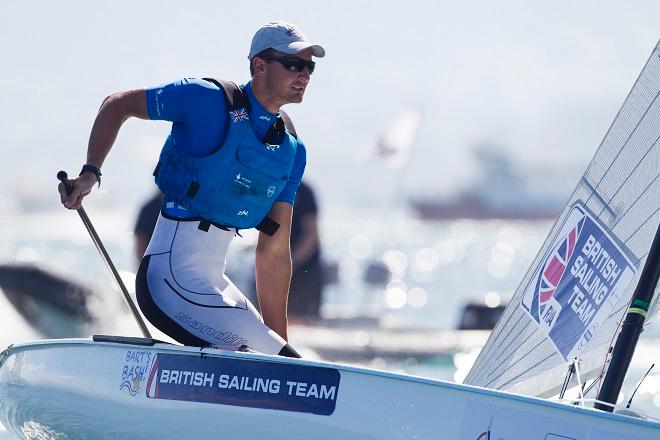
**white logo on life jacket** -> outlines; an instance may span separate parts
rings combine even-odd
[[[252,181],[249,177],[245,177],[245,176],[239,173],[235,176],[235,180],[241,182],[252,183]]]
[[[160,96],[163,92],[162,88],[157,91],[155,96],[156,106],[156,111],[159,116],[161,116],[164,108],[164,104],[160,101]]]
[[[272,151],[274,151],[280,148],[280,145],[276,144],[270,144],[266,143],[266,146],[267,150]]]
[[[249,210],[240,210],[242,211],[238,211],[236,215],[241,216],[247,216],[249,212],[247,211]]]
[[[274,185],[272,185],[268,187],[266,193],[267,197],[269,197],[269,198],[273,196],[275,192],[276,188],[276,186]]]
[[[251,188],[252,180],[238,173],[235,177],[235,178],[234,182],[246,188]]]
[[[268,121],[270,121],[270,117],[266,116],[260,116],[260,119]]]

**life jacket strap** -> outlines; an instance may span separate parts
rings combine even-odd
[[[273,236],[279,228],[280,224],[268,216],[267,216],[254,228],[269,236]]]
[[[283,121],[281,117],[278,117],[269,128],[266,134],[263,139],[263,142],[267,144],[277,144],[281,143],[284,137],[285,133],[285,126]]]
[[[289,133],[296,139],[297,139],[297,135],[295,127],[290,117],[287,113],[282,110],[280,110],[280,117],[284,124],[284,125]]]
[[[223,80],[219,80],[212,78],[203,78],[203,80],[213,83],[224,92],[226,102],[230,111],[245,108],[249,112],[251,108],[249,100],[246,95],[244,89],[231,81]]]
[[[211,222],[207,220],[202,220],[199,222],[198,229],[203,231],[205,232],[208,232],[210,228],[211,224]]]
[[[219,229],[226,231],[231,231],[230,227],[213,222],[210,221],[205,219],[200,219],[199,222],[198,229],[205,232],[208,232],[211,226],[217,227]],[[179,221],[197,221],[196,219],[192,219],[188,220],[184,219],[180,219]]]
[[[267,216],[254,228],[267,235],[270,236],[274,235],[281,225],[268,216]],[[203,231],[207,233],[212,225],[220,229],[228,231],[234,229],[238,236],[243,237],[240,233],[238,228],[230,228],[226,226],[215,223],[205,219],[201,219],[199,222],[198,229]]]

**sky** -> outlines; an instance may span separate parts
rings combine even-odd
[[[468,184],[478,171],[471,159],[474,146],[485,143],[503,148],[525,170],[545,169],[576,178],[587,164],[660,36],[660,4],[657,0],[619,1],[365,1],[291,1],[235,3],[212,1],[45,1],[2,2],[0,9],[0,40],[2,48],[0,131],[3,135],[0,202],[13,209],[58,209],[55,174],[60,168],[76,175],[85,160],[86,143],[95,114],[104,97],[115,91],[164,83],[191,76],[210,76],[244,82],[249,79],[247,55],[252,34],[264,23],[279,19],[297,23],[310,39],[324,46],[328,55],[319,61],[303,103],[286,107],[308,149],[307,177],[327,206],[390,205],[418,195],[435,198]],[[154,191],[151,174],[168,128],[168,123],[128,120],[103,167],[103,185],[90,202],[132,211]],[[421,112],[421,122],[406,169],[392,170],[376,159],[359,160],[360,153],[401,114],[412,109]]]

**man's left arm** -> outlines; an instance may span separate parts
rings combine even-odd
[[[287,303],[292,270],[290,243],[291,222],[293,206],[285,202],[275,202],[268,216],[281,225],[273,236],[268,236],[260,231],[256,253],[256,287],[261,311],[265,324],[287,341]]]

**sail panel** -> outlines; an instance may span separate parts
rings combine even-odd
[[[514,295],[510,303],[466,378],[465,383],[531,395],[548,396],[558,393],[572,356],[579,354],[582,380],[586,380],[599,374],[636,285],[660,218],[660,44],[654,50],[602,141],[596,153]],[[585,324],[584,328],[563,319],[569,307]],[[603,307],[594,309],[586,301],[576,302],[574,296],[586,293]],[[599,278],[580,265],[578,258],[593,259],[591,267],[601,271]],[[565,300],[571,288],[574,294],[570,301]],[[573,287],[576,278],[580,278],[581,287]],[[603,286],[607,280],[612,281],[610,290]],[[602,240],[605,252],[597,252]],[[622,279],[613,282],[620,270]],[[563,294],[563,303],[556,300]],[[576,239],[581,247],[576,249]]]

